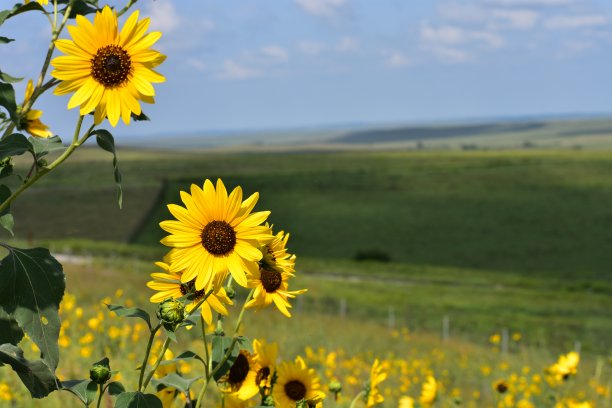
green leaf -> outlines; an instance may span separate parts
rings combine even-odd
[[[144,394],[140,392],[126,392],[119,395],[115,403],[115,408],[163,408],[161,401],[155,395],[151,394]]]
[[[96,135],[96,140],[99,146],[104,150],[109,152],[113,154],[114,178],[118,188],[117,195],[118,204],[120,209],[122,206],[122,188],[121,183],[122,179],[119,171],[114,139],[111,133],[104,129],[99,129],[92,132],[91,135]]]
[[[152,330],[152,327],[149,313],[142,309],[134,307],[130,308],[127,308],[121,305],[107,304],[107,308],[118,316],[123,317],[137,317],[143,319],[147,324],[150,330]]]
[[[66,381],[61,381],[61,389],[69,391],[75,395],[87,406],[94,402],[96,398],[98,390],[98,386],[95,382],[88,380],[70,380]]]
[[[46,248],[19,249],[2,244],[10,253],[0,261],[0,307],[17,321],[20,327],[41,350],[41,358],[53,372],[56,368],[59,360],[58,340],[60,325],[58,310],[65,288],[65,277],[61,265],[50,254]]]
[[[212,340],[212,363],[213,370],[217,370],[213,377],[217,381],[228,372],[238,356],[240,350],[238,342],[235,343],[226,361],[224,361],[220,368],[217,369],[232,343],[232,338],[223,336],[215,336]]]
[[[174,358],[169,360],[165,360],[160,363],[160,365],[174,364],[180,361],[198,360],[202,362],[204,364],[206,364],[202,358],[200,356],[193,352],[188,350],[182,353]]]
[[[19,133],[16,133],[9,135],[0,141],[0,161],[8,157],[20,155],[25,153],[29,151],[33,151],[33,147],[32,145],[25,136]]]
[[[5,43],[3,44],[9,43],[14,41],[14,39],[9,38],[1,36],[0,37],[0,43]]]
[[[30,361],[24,358],[23,351],[17,346],[10,344],[2,344],[0,347],[0,362],[11,366],[18,375],[31,394],[32,398],[43,398],[53,391],[59,389],[60,385],[52,370],[41,360]]]
[[[0,69],[0,79],[5,82],[10,83],[15,83],[19,82],[23,80],[23,78],[15,77],[12,76],[3,72]]]
[[[1,226],[8,231],[13,235],[14,220],[12,215],[10,212],[10,205],[0,213],[0,226]],[[0,202],[6,201],[11,195],[10,189],[6,185],[2,184],[0,187]]]
[[[185,378],[181,376],[176,373],[171,373],[159,379],[152,379],[152,383],[156,386],[161,384],[167,387],[175,388],[183,393],[187,394],[189,389],[194,382],[200,380],[204,376],[200,376],[192,378]]]
[[[0,344],[11,343],[9,344],[17,345],[25,335],[15,320],[1,309],[0,310]]]
[[[95,13],[98,9],[89,5],[90,2],[87,2],[83,0],[76,0],[73,4],[72,9],[68,17],[74,19],[78,15],[85,15]],[[66,8],[61,10],[61,14],[65,14]]]
[[[19,122],[17,112],[17,106],[15,98],[15,94],[14,89],[12,85],[7,83],[0,83],[0,106],[4,107],[7,111],[12,121],[16,124]]]
[[[150,121],[150,118],[145,114],[141,111],[142,112],[138,115],[137,115],[132,112],[131,114],[131,118],[135,121]]]
[[[115,381],[108,384],[108,391],[111,396],[115,396],[125,392],[125,388],[122,383],[118,382],[119,381]]]
[[[41,158],[48,154],[48,153],[64,149],[64,146],[59,136],[58,135],[46,138],[29,137],[29,141],[32,146],[33,151],[37,159]]]

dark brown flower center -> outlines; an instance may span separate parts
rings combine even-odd
[[[189,293],[194,295],[194,302],[197,302],[202,299],[206,292],[204,289],[200,290],[195,290],[195,279],[194,279],[186,283],[182,284],[181,283],[180,290],[183,296]]]
[[[248,374],[250,368],[248,358],[244,354],[240,353],[233,364],[229,371],[228,379],[229,385],[238,385],[242,383],[246,378]]]
[[[282,274],[278,271],[275,270],[261,269],[260,274],[260,279],[264,288],[268,293],[272,293],[276,291],[281,285],[282,281]]]
[[[123,85],[128,79],[132,71],[131,59],[128,53],[121,47],[116,45],[109,45],[98,49],[96,54],[91,60],[91,74],[95,80],[106,88],[113,88]]]
[[[497,383],[496,388],[497,392],[504,394],[508,389],[508,387],[506,383],[502,381]]]
[[[225,255],[229,253],[234,249],[236,242],[236,234],[233,228],[225,221],[212,221],[204,227],[201,237],[203,247],[210,253],[214,255]]]
[[[305,385],[301,382],[296,380],[293,380],[286,383],[284,387],[285,393],[289,398],[295,401],[299,401],[303,399],[306,395],[306,389]]]
[[[256,377],[256,381],[257,385],[261,386],[262,384],[266,382],[270,374],[270,368],[268,367],[262,367],[257,373]]]

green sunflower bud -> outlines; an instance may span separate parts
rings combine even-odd
[[[103,384],[107,382],[111,377],[111,372],[109,363],[109,359],[105,357],[105,358],[96,363],[93,364],[90,370],[90,376],[91,380],[97,384]]]
[[[177,326],[182,323],[184,319],[185,309],[183,304],[179,301],[175,299],[171,298],[163,301],[160,305],[157,314],[162,323],[167,330],[174,331]]]
[[[234,299],[236,294],[235,290],[232,286],[228,286],[224,288],[229,299]]]
[[[328,387],[331,393],[337,394],[341,392],[342,390],[342,384],[338,381],[333,381],[329,383]]]

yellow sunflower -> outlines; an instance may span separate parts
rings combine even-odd
[[[431,406],[435,402],[437,395],[437,383],[434,377],[430,375],[426,379],[422,386],[421,394],[419,400],[422,405],[426,407]]]
[[[399,401],[398,408],[414,408],[414,399],[408,396],[402,396]]]
[[[262,255],[258,270],[251,274],[248,278],[248,288],[255,288],[252,299],[246,304],[246,308],[262,308],[274,303],[281,313],[288,317],[292,317],[288,309],[292,307],[287,299],[306,292],[306,289],[294,291],[288,291],[288,279],[294,276],[295,255],[288,254],[286,250],[286,245],[289,235],[281,231],[276,235],[272,241],[260,247]]]
[[[377,358],[373,363],[370,374],[370,378],[366,386],[365,402],[366,408],[370,408],[383,402],[384,398],[379,389],[378,390],[378,385],[384,381],[387,377],[386,368],[384,363],[380,363]]]
[[[276,408],[294,408],[297,402],[302,400],[313,401],[321,401],[325,398],[325,394],[320,390],[320,385],[319,380],[313,368],[308,368],[302,357],[297,357],[295,362],[284,362],[278,367],[277,374],[277,379],[272,393]]]
[[[49,0],[35,0],[41,5],[48,5]],[[31,0],[25,0],[25,3],[23,4],[27,4],[30,3]]]
[[[219,380],[220,390],[225,393],[230,394],[239,399],[245,401],[253,397],[259,393],[259,388],[256,382],[257,373],[260,367],[255,361],[251,353],[245,350],[240,350],[238,356],[226,374]]]
[[[168,204],[168,209],[177,220],[164,221],[160,223],[161,228],[172,234],[162,239],[160,243],[175,248],[170,254],[172,272],[182,271],[181,282],[188,282],[195,279],[195,290],[202,290],[211,286],[219,287],[230,272],[234,280],[243,287],[247,287],[247,271],[252,274],[258,272],[258,261],[263,257],[258,246],[273,239],[268,228],[261,225],[269,215],[270,211],[264,211],[251,213],[258,199],[258,192],[242,202],[242,187],[237,187],[228,195],[223,183],[219,178],[215,188],[210,180],[205,181],[202,189],[194,184],[191,185],[191,195],[186,192],[181,192],[181,197],[185,207],[173,204]]]
[[[62,81],[55,90],[55,95],[63,95],[74,92],[68,103],[69,110],[80,105],[80,114],[84,115],[94,111],[94,122],[99,125],[106,116],[113,127],[117,124],[120,118],[129,125],[131,114],[141,115],[140,101],[153,104],[155,92],[152,83],[160,83],[165,81],[165,77],[153,70],[167,58],[159,52],[149,49],[161,36],[160,32],[146,33],[150,23],[148,18],[138,21],[139,11],[132,13],[119,32],[117,14],[107,5],[101,12],[97,12],[92,23],[83,16],[76,16],[76,25],[67,27],[73,40],[59,39],[54,43],[58,49],[68,55],[57,57],[50,62],[55,69],[50,75]]]
[[[25,129],[30,135],[38,137],[47,138],[53,135],[48,126],[42,123],[40,119],[43,113],[41,110],[30,109],[25,116],[21,120],[21,128]],[[29,80],[27,84],[24,100],[24,106],[29,101],[33,94],[34,88],[32,80]]]
[[[186,306],[187,312],[191,312],[204,296],[206,292],[203,290],[195,290],[194,284],[193,280],[185,283],[181,281],[181,273],[170,273],[170,266],[164,262],[158,262],[155,264],[165,271],[151,274],[152,280],[147,283],[148,287],[159,292],[151,296],[150,301],[154,303],[160,303],[165,300],[171,298],[177,299],[189,293],[193,294],[193,301]],[[212,324],[213,316],[213,310],[224,315],[228,315],[228,311],[224,304],[233,305],[233,302],[228,297],[224,288],[220,286],[216,292],[210,294],[204,303],[200,307],[201,313],[207,325]]]
[[[254,361],[260,366],[256,376],[256,383],[263,391],[264,395],[269,395],[269,392],[272,386],[272,380],[278,353],[278,346],[276,343],[268,344],[263,340],[253,339]]]
[[[547,369],[548,372],[553,375],[556,380],[560,382],[566,380],[571,376],[576,375],[578,366],[580,359],[580,355],[576,352],[573,351],[565,355],[561,355],[556,363]]]

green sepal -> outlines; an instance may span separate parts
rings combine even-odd
[[[19,133],[15,133],[5,137],[4,139],[0,140],[0,161],[8,157],[21,155],[27,152],[32,152],[34,149],[32,145],[24,135]]]
[[[156,386],[161,385],[168,387],[174,388],[180,391],[185,394],[187,394],[192,384],[197,381],[203,378],[203,376],[199,376],[191,378],[185,378],[181,376],[176,373],[171,373],[159,379],[151,379],[152,384]]]
[[[150,394],[146,394],[139,392],[124,392],[119,395],[116,400],[115,404],[115,408],[163,408],[162,403],[156,395]]]
[[[150,330],[152,330],[152,327],[149,313],[142,309],[137,307],[127,308],[123,306],[119,305],[111,304],[106,304],[107,308],[118,316],[123,317],[137,317],[143,319],[147,324]]]
[[[104,129],[99,129],[93,131],[90,135],[95,135],[97,143],[102,149],[109,152],[113,154],[114,179],[117,186],[117,199],[119,208],[122,208],[122,178],[118,167],[118,163],[115,146],[114,139],[111,133]]]
[[[0,106],[4,107],[7,111],[11,119],[15,124],[19,124],[19,119],[17,113],[17,106],[15,98],[15,93],[14,89],[12,85],[8,83],[4,83],[0,82]]]
[[[108,384],[107,389],[109,393],[111,396],[115,396],[121,394],[125,392],[125,388],[122,383],[118,381],[115,381]]]
[[[28,390],[33,398],[44,398],[53,391],[61,388],[58,380],[51,369],[41,360],[30,361],[25,358],[23,351],[18,347],[12,344],[2,344],[0,347],[0,362],[11,366]]]
[[[96,400],[96,396],[98,391],[98,386],[95,382],[88,380],[68,380],[61,382],[61,389],[68,391],[78,397],[85,406],[89,406],[93,402]]]
[[[30,137],[29,141],[32,146],[33,151],[36,159],[40,159],[49,153],[52,152],[64,149],[64,146],[59,136],[56,135],[51,137],[45,138]]]
[[[2,244],[10,253],[0,262],[0,307],[17,322],[20,327],[38,347],[41,351],[41,358],[54,373],[57,366],[59,358],[58,340],[60,328],[60,320],[58,311],[65,289],[65,277],[61,264],[44,248],[20,249]]]
[[[13,216],[10,212],[10,205],[0,213],[0,226],[7,230],[10,234],[14,236],[13,227],[14,229],[14,220]],[[11,196],[11,192],[8,186],[4,185],[5,184],[0,184],[0,202],[4,202]]]

